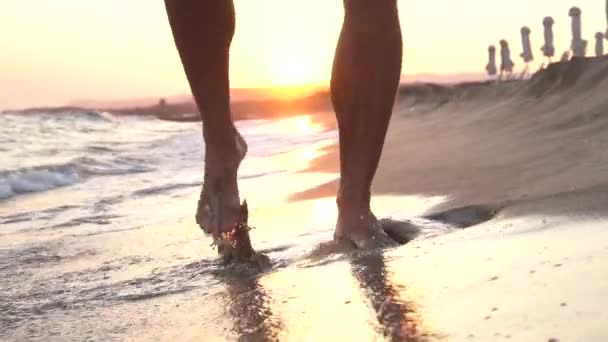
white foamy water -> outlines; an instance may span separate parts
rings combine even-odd
[[[37,194],[52,196],[52,192],[61,189],[62,203],[75,202],[75,206],[94,206],[98,203],[123,201],[146,195],[171,196],[176,190],[199,187],[202,179],[202,139],[200,123],[174,123],[151,118],[129,117],[114,117],[109,114],[85,113],[67,113],[63,115],[49,115],[45,114],[25,116],[9,115],[0,115],[0,221],[5,229],[17,230],[31,228],[26,225],[40,227],[61,225],[62,222],[36,221],[37,210],[26,204]],[[308,121],[307,117],[298,117],[275,122],[253,121],[241,122],[237,125],[250,144],[249,157],[255,158],[287,152],[309,144],[335,138],[335,132],[324,131]],[[250,170],[245,164],[239,177],[248,179],[283,170],[260,169],[254,165]],[[57,217],[68,216],[79,216],[71,208],[55,211]],[[11,223],[15,216],[21,217],[19,221],[28,223]],[[109,207],[108,215],[114,215]]]

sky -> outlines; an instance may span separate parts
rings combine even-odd
[[[99,1],[65,0],[0,0],[0,109],[42,105],[57,105],[80,99],[102,100],[168,96],[188,93],[189,89],[170,31],[162,0],[107,0]],[[606,30],[605,0],[514,0],[504,1],[478,0],[398,0],[404,41],[403,74],[408,75],[424,73],[442,74],[483,73],[487,59],[487,47],[503,39],[509,40],[517,71],[521,66],[520,26],[527,25],[533,30],[531,37],[537,65],[541,63],[542,17],[549,15],[555,18],[556,56],[568,49],[570,38],[570,19],[567,14],[570,7],[576,5],[583,10],[583,35],[590,43],[589,54],[594,52],[594,33]],[[236,88],[265,87],[306,84],[324,85],[328,83],[334,50],[343,18],[342,0],[235,0],[237,15],[237,30],[231,50],[231,85]]]

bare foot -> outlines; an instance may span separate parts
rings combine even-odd
[[[369,231],[356,233],[351,231],[339,235],[338,232],[342,232],[346,226],[339,226],[334,236],[334,241],[326,242],[320,244],[306,257],[312,259],[323,259],[332,254],[348,254],[362,250],[368,250],[388,248],[406,244],[418,236],[420,232],[420,228],[406,221],[399,221],[385,218],[378,220],[371,211],[369,214]],[[344,225],[344,219],[338,223]]]
[[[220,238],[215,240],[219,252],[222,257],[223,261],[226,266],[231,266],[236,269],[243,268],[258,271],[262,271],[270,266],[270,260],[266,255],[255,252],[252,246],[249,232],[251,229],[248,224],[248,208],[247,203],[245,200],[240,207],[239,217],[237,223],[231,231],[221,233]]]
[[[406,244],[416,238],[420,233],[420,227],[409,222],[396,220],[385,218],[378,220],[374,214],[370,211],[367,217],[363,216],[353,224],[351,223],[347,225],[346,220],[339,218],[335,236],[335,240],[341,243],[350,242],[352,246],[358,249],[371,249],[392,247],[398,245]]]
[[[241,207],[237,181],[237,174],[240,164],[247,152],[247,146],[245,141],[239,133],[235,131],[234,145],[225,147],[221,146],[206,146],[205,165],[205,178],[198,205],[196,217],[196,222],[205,233],[213,235],[214,239],[219,239],[222,233],[231,232],[239,222]]]
[[[339,215],[335,233],[334,240],[341,243],[349,242],[357,249],[365,250],[394,247],[398,245],[397,241],[393,240],[382,228],[379,222],[370,210],[362,215],[354,215],[344,212]]]

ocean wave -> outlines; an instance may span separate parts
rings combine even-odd
[[[39,192],[66,186],[74,184],[79,181],[80,177],[76,171],[70,167],[59,167],[52,169],[38,169],[22,170],[0,174],[0,199],[6,199],[21,194]]]
[[[71,163],[70,164],[76,167],[80,175],[87,176],[104,176],[151,172],[153,169],[146,160],[137,158],[121,156],[123,157],[118,157],[108,160],[100,160],[89,157],[82,157],[78,158]]]
[[[258,178],[264,177],[270,175],[278,174],[288,172],[285,170],[269,170],[271,171],[246,174],[238,177],[239,180],[253,179]]]
[[[103,161],[88,157],[79,157],[67,163],[58,165],[50,165],[14,170],[4,171],[0,171],[0,200],[10,198],[19,195],[46,191],[76,184],[91,177],[100,176],[107,176],[128,174],[148,172],[154,170],[143,160],[127,157],[117,157],[110,160]]]
[[[158,186],[150,187],[138,190],[133,192],[132,195],[140,197],[160,194],[170,192],[174,190],[178,190],[186,188],[198,187],[202,184],[199,182],[192,182],[188,183],[175,183]]]
[[[23,110],[13,111],[6,111],[0,112],[5,118],[19,119],[23,117],[23,115],[30,116],[37,116],[54,120],[56,119],[76,117],[82,119],[90,119],[100,121],[115,121],[118,119],[114,115],[108,112],[98,111],[91,109],[76,107],[42,107],[40,108],[31,108]]]
[[[98,121],[111,122],[116,121],[116,117],[111,114],[112,113],[98,111],[89,109],[74,109],[76,110],[65,111],[58,114],[64,114],[61,116],[75,117],[81,119],[86,119],[94,121]]]

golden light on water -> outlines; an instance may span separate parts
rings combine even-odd
[[[322,154],[322,153],[318,151],[318,149],[311,147],[309,148],[305,148],[302,152],[303,159],[309,162],[318,157]]]
[[[305,117],[300,117],[294,120],[294,124],[299,132],[299,133],[306,134],[311,134],[317,132],[319,129],[318,125],[314,124],[311,119],[310,116],[303,116]]]
[[[337,217],[337,209],[335,201],[333,198],[325,198],[321,199],[315,200],[312,206],[312,215],[315,221],[321,223],[334,223]]]
[[[305,116],[300,116],[289,120],[288,124],[291,128],[288,130],[294,133],[306,135],[320,133],[327,128],[323,124],[319,122],[314,120],[312,116],[307,115]]]
[[[308,115],[304,115],[295,117],[283,119],[278,123],[280,127],[281,132],[290,133],[300,135],[307,135],[321,132],[325,127],[319,123],[313,121],[312,117]]]

